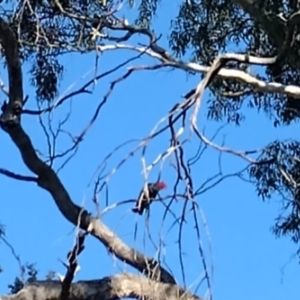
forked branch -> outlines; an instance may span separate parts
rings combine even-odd
[[[30,138],[22,127],[20,119],[20,112],[15,107],[22,108],[22,99],[23,95],[22,76],[18,51],[15,36],[13,32],[5,21],[0,18],[0,40],[5,52],[5,56],[9,72],[9,90],[10,96],[9,103],[3,109],[3,113],[0,118],[1,123],[1,128],[7,132],[14,143],[19,150],[25,164],[37,177],[37,181],[38,185],[50,193],[63,216],[74,225],[89,232],[95,237],[111,252],[120,259],[140,271],[151,277],[152,279],[166,283],[176,283],[171,274],[159,265],[155,260],[140,253],[126,244],[98,219],[91,217],[89,213],[75,204],[54,170],[39,158],[34,148]]]

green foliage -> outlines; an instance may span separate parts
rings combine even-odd
[[[27,282],[28,283],[37,281],[37,276],[38,272],[36,269],[34,264],[27,264],[26,266],[22,267],[22,273],[24,273],[20,276],[23,278],[17,277],[16,276],[14,283],[9,285],[8,285],[11,294],[14,294],[21,290]]]
[[[138,17],[136,21],[136,24],[144,28],[148,28],[150,27],[153,16],[156,14],[159,2],[161,1],[159,0],[154,1],[152,0],[141,0],[141,2],[138,9],[139,13]]]
[[[233,46],[243,53],[248,53],[262,57],[269,57],[275,55],[279,49],[272,39],[264,32],[259,24],[252,19],[230,0],[216,0],[210,1],[190,0],[182,2],[177,17],[172,23],[172,29],[170,41],[170,45],[176,55],[180,57],[191,53],[191,59],[206,65],[210,65],[216,56]],[[278,236],[290,236],[294,242],[300,243],[300,191],[297,185],[300,181],[300,165],[299,161],[300,153],[300,145],[298,141],[286,142],[274,141],[266,150],[261,160],[277,157],[278,163],[262,165],[256,165],[251,168],[250,175],[255,182],[258,194],[264,199],[269,198],[274,194],[279,195],[282,199],[282,212],[275,221],[273,232]],[[212,84],[209,105],[208,118],[217,121],[225,120],[239,125],[245,117],[243,110],[245,106],[264,112],[269,119],[273,122],[274,126],[287,125],[299,120],[300,114],[300,102],[296,99],[291,98],[284,95],[256,93],[234,80],[222,80],[218,79]],[[266,81],[277,81],[282,83],[299,85],[300,79],[300,72],[296,67],[285,61],[277,69],[272,66],[265,69],[265,73],[257,77]],[[259,1],[261,10],[265,11],[271,18],[275,18],[279,12],[289,13],[296,10],[292,7],[284,6],[282,1]],[[296,40],[291,51],[295,55],[299,54],[299,39]],[[294,183],[289,182],[284,176],[282,170],[288,174]],[[235,70],[242,67],[235,65]]]
[[[244,53],[250,53],[262,57],[269,57],[277,54],[277,48],[273,41],[261,28],[259,24],[252,19],[239,7],[233,2],[229,0],[216,0],[210,1],[191,0],[182,2],[177,17],[172,23],[172,30],[170,40],[170,46],[177,56],[185,56],[187,52],[191,52],[191,58],[201,64],[210,65],[216,56],[221,53],[234,46]],[[300,111],[299,102],[281,95],[277,95],[267,96],[252,92],[251,96],[255,98],[253,102],[247,104],[251,107],[264,111],[270,118],[271,116],[275,125],[288,124],[299,119]],[[209,117],[218,121],[225,118],[229,121],[239,124],[242,119],[241,104],[247,102],[248,92],[238,97],[226,97],[226,104],[222,91],[224,88],[224,82],[218,84],[214,83],[212,90],[213,99],[212,99],[209,113]],[[267,68],[265,74],[261,78],[265,80],[276,80],[285,84],[295,84],[300,81],[300,72],[292,66],[284,63],[278,71],[271,67]],[[288,8],[283,9],[282,1],[262,1],[262,9],[266,11],[270,17],[276,18],[278,13],[290,11]],[[232,91],[241,90],[240,84],[232,81],[226,81],[225,86]],[[297,40],[292,50],[298,52],[300,44]],[[220,110],[220,107],[225,108]]]
[[[269,145],[263,156],[261,158],[262,161],[267,159],[276,158],[277,162],[272,164],[255,165],[250,168],[250,175],[255,181],[258,195],[265,199],[269,199],[274,193],[279,194],[282,200],[282,211],[280,215],[276,220],[276,224],[273,228],[273,231],[277,237],[287,235],[296,243],[300,242],[300,169],[300,142],[294,140],[285,142],[276,141]]]
[[[32,282],[36,282],[38,279],[38,271],[35,266],[35,264],[28,264],[24,266],[22,266],[21,274],[22,273],[20,277],[16,277],[13,283],[9,285],[8,286],[10,290],[10,293],[13,294],[18,293],[24,286],[25,285]],[[46,280],[55,280],[55,275],[56,277],[55,271],[50,270],[47,274],[46,276]]]
[[[107,15],[106,5],[113,5],[114,1],[106,1],[105,7],[101,2],[89,0],[80,1],[60,0],[61,8],[57,6],[53,0],[31,0],[25,2],[19,1],[16,9],[1,9],[2,16],[9,21],[18,38],[20,46],[20,54],[23,61],[29,61],[33,64],[30,73],[31,77],[30,82],[36,89],[37,101],[51,101],[57,96],[59,88],[59,82],[63,75],[64,68],[58,59],[64,54],[72,52],[88,52],[94,49],[95,42],[100,38],[94,40],[91,38],[92,26],[95,22],[96,17],[97,23],[100,22],[103,15]],[[72,18],[68,15],[81,16],[77,18]],[[60,10],[62,8],[67,15]]]
[[[51,270],[50,270],[46,276],[46,280],[50,280],[50,281],[55,279],[56,275],[55,271]]]
[[[59,64],[59,63],[53,56],[42,53],[45,51],[40,51],[36,56],[35,60],[30,71],[33,77],[32,80],[32,85],[36,87],[36,95],[39,100],[43,100],[50,101],[56,97],[58,93],[59,82],[62,76],[63,70],[63,66]]]

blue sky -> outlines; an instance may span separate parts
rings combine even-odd
[[[297,258],[293,256],[297,249],[287,238],[276,239],[269,230],[279,212],[280,199],[274,198],[269,202],[264,203],[256,196],[254,186],[233,176],[196,199],[205,217],[206,227],[199,214],[202,242],[209,269],[213,266],[213,292],[215,300],[285,299],[298,300],[299,268]],[[94,212],[94,206],[91,200],[93,186],[88,186],[93,174],[105,156],[121,143],[132,138],[141,138],[147,136],[154,126],[180,98],[186,92],[198,83],[199,75],[187,77],[185,73],[179,70],[172,71],[163,69],[158,71],[139,71],[117,85],[94,125],[85,138],[77,154],[59,174],[74,201]],[[65,274],[64,268],[57,258],[64,260],[74,241],[73,227],[60,214],[50,196],[34,184],[19,182],[0,176],[2,195],[0,222],[6,225],[6,236],[23,262],[35,263],[42,279],[50,269]],[[257,149],[278,138],[284,139],[293,138],[294,126],[274,129],[271,123],[264,115],[245,108],[246,118],[241,127],[229,125],[222,129],[215,141],[221,144],[225,140],[226,146],[241,150]],[[143,217],[134,217],[130,210],[132,204],[125,204],[109,212],[102,219],[126,242],[153,257],[157,253],[148,239],[144,244],[143,235],[147,234]],[[76,280],[99,278],[132,269],[108,254],[105,248],[91,237],[87,238],[85,251],[80,256],[81,269]],[[140,151],[128,160],[109,181],[109,203],[135,198],[143,183]],[[91,95],[81,95],[72,99],[72,116],[65,128],[75,135],[79,133],[92,116],[95,108],[109,88],[109,83],[126,72],[126,67],[99,82]],[[186,281],[192,291],[203,274],[203,269],[192,217],[188,216],[182,239]],[[72,54],[62,59],[67,69],[60,87],[61,95],[70,89],[76,89],[94,75],[95,54],[85,55]],[[163,232],[166,245],[164,250],[165,260],[179,283],[183,284],[180,268],[178,250],[178,226],[167,232],[174,219],[170,216],[164,225]],[[192,171],[195,186],[200,186],[205,180],[218,172],[219,153],[212,149],[207,149]],[[19,154],[6,134],[2,132],[0,136],[2,151],[0,166],[22,174],[30,174],[23,164]],[[7,284],[12,283],[19,271],[17,263],[6,246],[0,242],[0,263],[4,270],[0,275],[0,295],[8,292]],[[36,148],[43,152],[47,152],[47,142],[37,119],[30,116],[23,116],[24,129],[29,133]],[[162,3],[158,16],[154,20],[157,33],[167,34],[169,27],[168,19],[175,15],[179,1],[171,5]],[[102,73],[133,55],[127,51],[114,51],[100,56],[98,72]],[[163,205],[155,203],[151,209],[150,228],[154,241],[158,244]],[[151,142],[146,156],[149,163],[168,147],[169,135],[165,134]],[[247,165],[240,158],[223,154],[221,160],[224,174],[235,173]],[[198,128],[205,129],[206,137],[211,137],[222,124],[206,121],[207,108],[204,104],[198,119]],[[167,160],[162,175],[163,180],[167,182],[169,189],[163,192],[163,196],[170,195],[176,178],[174,171]],[[136,144],[132,143],[120,150],[108,161],[107,172],[116,166]],[[28,64],[24,68],[24,93],[30,95],[28,107],[34,108],[34,92],[27,79]],[[199,143],[194,135],[186,147],[186,154],[189,158],[196,153]],[[59,139],[58,149],[63,150],[71,144],[66,134]],[[56,122],[69,111],[69,104],[64,104],[54,117]],[[127,65],[150,64],[156,62],[145,57]],[[175,213],[180,214],[183,204],[180,200],[171,207]],[[149,177],[154,181],[160,168],[154,168]],[[105,195],[100,194],[100,209],[105,207]],[[138,240],[133,239],[135,225],[138,221]],[[208,287],[202,283],[199,294],[203,296]],[[165,38],[161,40],[161,46],[168,46]],[[212,255],[208,249],[211,242]],[[59,161],[55,166],[59,166],[63,161]]]

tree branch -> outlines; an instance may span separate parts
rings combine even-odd
[[[196,296],[174,284],[161,283],[142,277],[126,273],[109,277],[105,277],[99,280],[81,281],[72,284],[70,290],[70,299],[85,300],[110,300],[114,299],[114,300],[131,297],[130,298],[153,300],[202,300],[202,298]],[[31,283],[16,294],[1,296],[1,300],[45,300],[49,299],[54,300],[59,298],[61,291],[61,282],[57,281],[40,281]]]
[[[300,99],[300,90],[299,86],[293,85],[286,85],[276,82],[266,82],[255,77],[243,71],[234,69],[222,68],[221,69],[216,76],[226,79],[233,79],[245,84],[250,85],[254,92],[269,93],[275,93],[287,95],[296,99]],[[127,44],[117,44],[113,45],[97,46],[96,49],[101,52],[119,49],[123,49],[132,50],[140,53],[144,53],[153,58],[160,60],[162,64],[153,66],[133,67],[129,68],[129,70],[139,71],[142,70],[157,70],[158,68],[167,67],[200,73],[207,73],[211,67],[205,66],[192,62],[184,62],[180,60],[176,61],[169,61],[159,54],[145,47],[134,46]],[[226,53],[224,56],[234,61],[243,62],[259,65],[268,65],[274,62],[273,58],[261,58],[249,55],[230,53]]]
[[[2,108],[3,113],[0,118],[0,125],[11,126],[15,124],[19,123],[23,104],[23,99],[22,76],[21,65],[20,61],[18,43],[16,37],[14,33],[6,22],[0,17],[0,41],[4,49],[4,52],[7,63],[8,68],[9,88],[9,103]]]
[[[261,1],[247,0],[233,0],[237,4],[247,13],[255,20],[258,22],[269,37],[280,50],[283,46],[286,38],[286,33],[289,28],[286,27],[289,25],[295,26],[295,24],[285,24],[280,21],[279,17],[275,16],[276,17],[272,16],[262,9],[257,5]],[[297,54],[296,57],[291,51],[287,57],[287,58],[291,65],[296,66],[300,71],[300,61]]]
[[[113,252],[116,257],[152,278],[152,279],[167,283],[176,283],[171,274],[163,268],[152,258],[146,256],[125,244],[124,242],[98,219],[91,217],[89,213],[75,204],[53,169],[45,163],[38,157],[30,139],[26,132],[22,128],[20,120],[20,112],[14,120],[13,125],[10,118],[4,116],[15,116],[14,104],[19,102],[23,95],[22,76],[18,52],[15,37],[13,32],[5,22],[0,17],[0,40],[2,45],[5,50],[5,57],[8,65],[9,75],[9,87],[10,99],[9,104],[3,108],[3,113],[0,119],[1,128],[7,132],[14,143],[19,150],[25,165],[38,177],[37,181],[38,185],[50,193],[63,216],[71,223],[90,233],[100,241],[109,251]]]
[[[70,299],[70,290],[71,284],[73,280],[78,266],[77,262],[77,258],[82,251],[84,250],[84,243],[86,235],[87,234],[83,232],[79,232],[77,236],[76,243],[72,250],[68,254],[68,258],[69,264],[67,267],[67,271],[66,275],[63,280],[61,286],[61,293],[59,299],[62,300],[66,300]]]
[[[37,182],[37,178],[36,177],[28,176],[17,174],[6,169],[2,168],[0,168],[0,174],[2,174],[8,177],[18,180],[32,182]]]

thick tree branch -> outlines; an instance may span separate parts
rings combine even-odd
[[[20,152],[24,162],[29,169],[38,176],[38,185],[50,193],[60,211],[66,219],[76,226],[79,225],[82,230],[87,230],[102,243],[106,246],[109,251],[113,252],[116,256],[141,272],[144,272],[148,275],[160,281],[164,282],[175,283],[174,279],[166,270],[159,266],[155,260],[147,257],[127,245],[120,239],[107,227],[99,220],[90,216],[88,212],[73,203],[68,193],[52,168],[47,165],[38,158],[33,146],[29,137],[24,131],[20,125],[7,131]]]
[[[82,209],[71,200],[70,196],[53,169],[46,164],[38,157],[29,137],[23,129],[20,122],[12,122],[13,126],[10,118],[4,117],[16,114],[14,105],[19,102],[23,95],[22,76],[18,52],[16,48],[16,40],[13,33],[5,22],[0,17],[0,40],[4,49],[9,72],[9,88],[10,98],[9,105],[3,108],[3,113],[1,117],[1,127],[7,132],[18,149],[26,166],[38,177],[37,181],[39,186],[43,188],[49,192],[53,198],[58,208],[64,217],[73,224],[89,232],[95,237],[120,259],[140,271],[154,279],[162,282],[175,284],[174,278],[152,258],[149,258],[126,245],[124,242],[99,220],[90,216],[86,210]],[[20,113],[18,115],[17,121],[19,121]]]
[[[248,84],[252,88],[254,92],[269,93],[275,93],[287,95],[296,99],[300,99],[300,88],[295,85],[286,85],[276,82],[266,82],[255,77],[255,75],[251,75],[241,70],[222,68],[221,69],[216,76],[226,79],[234,79],[244,84]],[[97,46],[96,49],[101,52],[118,49],[124,49],[146,54],[153,58],[160,60],[162,64],[152,66],[132,67],[129,70],[139,71],[144,70],[156,70],[164,67],[168,67],[205,74],[210,70],[210,67],[201,65],[193,62],[184,62],[180,60],[174,61],[169,61],[159,54],[145,47],[134,46],[127,44],[116,44],[114,45]],[[248,55],[231,53],[227,53],[223,56],[234,61],[249,63],[257,65],[268,65],[274,63],[274,58],[262,58]]]
[[[61,289],[61,294],[59,299],[62,300],[66,300],[70,299],[70,290],[71,284],[73,280],[78,266],[77,262],[77,258],[79,255],[84,249],[84,243],[86,235],[86,233],[84,232],[79,232],[77,236],[76,243],[72,250],[68,254],[68,261],[69,263],[67,267],[67,272],[62,282]]]
[[[5,57],[7,62],[8,69],[9,87],[9,101],[7,105],[2,108],[3,112],[1,116],[0,121],[1,126],[5,125],[6,126],[11,126],[15,124],[19,123],[20,114],[22,110],[23,102],[22,75],[18,44],[16,37],[14,33],[6,22],[0,17],[0,41],[4,50]]]
[[[146,278],[130,274],[121,274],[110,277],[106,277],[100,280],[80,281],[71,285],[70,292],[70,299],[85,300],[114,300],[131,297],[132,298],[152,300],[201,300],[203,299],[173,284],[160,283]],[[39,281],[28,285],[16,294],[12,295],[5,295],[0,297],[1,300],[45,300],[49,299],[54,300],[59,299],[61,291],[61,282],[57,281]]]

